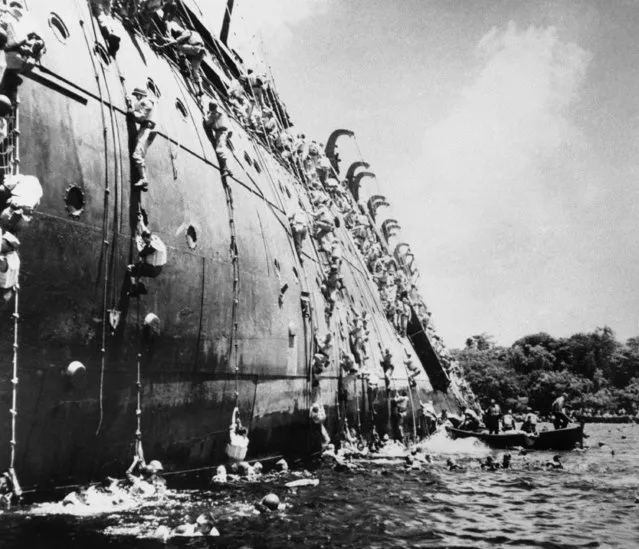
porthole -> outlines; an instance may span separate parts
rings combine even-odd
[[[175,106],[177,110],[184,119],[187,119],[189,114],[187,109],[183,102],[178,98],[177,100],[176,98]]]
[[[297,281],[298,280],[299,282],[299,275],[297,270],[294,266],[292,269],[295,277]]]
[[[77,218],[82,214],[85,204],[85,199],[83,191],[77,186],[71,186],[66,190],[65,201],[66,209],[70,217]]]
[[[187,245],[188,245],[190,249],[194,249],[196,247],[197,243],[197,233],[195,229],[191,224],[186,231],[186,235]]]
[[[279,275],[280,271],[280,264],[278,260],[279,259],[274,259],[274,263],[277,274]]]
[[[70,36],[68,29],[62,20],[60,16],[53,12],[51,12],[48,19],[48,24],[51,29],[53,34],[61,43],[65,44]]]
[[[147,89],[154,94],[157,98],[161,98],[161,93],[158,87],[154,81],[150,78],[148,78],[147,81]]]
[[[244,158],[247,163],[251,164],[252,162],[251,158],[245,150],[244,154]]]
[[[260,172],[261,174],[262,170],[260,166],[256,160],[254,160],[253,163],[253,165],[255,169],[259,174]]]
[[[100,44],[96,44],[94,50],[95,52],[98,56],[103,65],[107,66],[111,63],[111,58],[105,48]]]

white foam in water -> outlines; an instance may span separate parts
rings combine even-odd
[[[451,439],[445,430],[439,430],[428,439],[418,444],[425,452],[433,454],[456,455],[462,455],[474,457],[485,457],[491,453],[490,448],[476,438]]]
[[[69,503],[64,501],[56,502],[50,502],[32,505],[28,510],[21,511],[21,513],[35,515],[59,515],[90,516],[103,514],[107,513],[122,512],[143,506],[144,500],[135,497],[127,491],[122,489],[115,489],[108,493],[97,489],[93,487],[89,487],[84,494],[85,503],[78,502],[74,503]]]

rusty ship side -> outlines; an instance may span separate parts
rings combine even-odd
[[[140,366],[141,426],[145,454],[173,470],[214,465],[223,459],[231,415],[236,402],[250,433],[249,458],[310,453],[318,448],[319,438],[309,421],[310,399],[319,392],[326,407],[328,432],[336,433],[345,414],[352,426],[370,427],[370,408],[364,379],[343,377],[339,369],[339,350],[349,347],[343,328],[350,308],[369,314],[371,363],[381,377],[379,344],[400,358],[407,354],[424,367],[415,389],[408,388],[408,373],[396,367],[395,384],[411,390],[414,418],[419,399],[432,398],[438,408],[456,407],[460,398],[446,379],[431,383],[426,370],[437,377],[442,368],[419,325],[412,346],[385,318],[376,287],[346,228],[338,231],[344,252],[344,297],[327,323],[324,313],[325,299],[320,288],[324,273],[323,258],[310,238],[304,243],[303,264],[295,252],[287,216],[301,204],[311,209],[305,188],[287,166],[262,142],[233,120],[232,177],[222,178],[215,152],[203,129],[201,109],[175,63],[153,50],[138,29],[121,27],[122,44],[116,58],[109,57],[86,2],[75,0],[29,0],[29,14],[48,47],[41,63],[21,76],[13,149],[3,155],[3,168],[38,176],[45,194],[31,224],[20,233],[22,267],[19,296],[18,348],[13,350],[13,302],[2,311],[0,349],[0,445],[8,449],[11,436],[12,362],[18,360],[15,468],[25,487],[41,487],[93,480],[122,472],[131,461],[137,425],[137,371]],[[158,133],[148,152],[149,193],[131,190],[131,149],[135,131],[126,115],[125,94],[141,84],[158,98]],[[148,294],[134,300],[123,291],[126,266],[134,260],[133,230],[140,206],[148,215],[150,228],[167,244],[169,260],[160,276],[148,282]],[[335,359],[316,390],[310,386],[314,330],[336,332]],[[160,332],[149,331],[143,321],[151,312],[160,319]],[[348,386],[351,398],[340,406],[337,386]],[[68,365],[77,360],[86,367],[85,375],[74,375]],[[218,41],[217,73],[225,72]],[[0,467],[5,471],[7,452],[1,452]]]

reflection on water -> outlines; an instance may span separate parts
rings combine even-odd
[[[172,488],[162,500],[148,500],[142,506],[130,501],[96,500],[87,509],[75,510],[57,503],[39,504],[0,515],[0,544],[4,547],[87,549],[137,549],[158,547],[231,548],[341,547],[362,548],[417,547],[465,547],[469,548],[516,547],[565,548],[580,547],[639,547],[638,505],[635,501],[639,486],[636,464],[639,453],[639,425],[588,425],[590,449],[561,454],[564,470],[550,470],[544,466],[553,454],[536,452],[525,456],[513,455],[511,470],[483,471],[478,462],[491,453],[484,445],[469,439],[453,441],[438,436],[423,444],[434,463],[416,464],[408,470],[398,448],[387,449],[384,456],[355,461],[356,469],[337,472],[327,463],[310,472],[321,481],[319,485],[290,489],[284,485],[296,477],[290,475],[268,476],[261,481],[202,486],[200,491]],[[159,527],[171,528],[202,513],[211,513],[220,537],[175,537],[165,540],[155,537]],[[276,493],[285,506],[279,512],[259,513],[254,505],[268,492]],[[463,469],[450,472],[444,464],[452,456]],[[498,459],[503,452],[493,453]]]

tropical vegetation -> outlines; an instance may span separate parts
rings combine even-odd
[[[590,333],[579,333],[566,338],[555,338],[544,332],[522,337],[508,347],[497,346],[490,335],[483,333],[468,338],[464,349],[453,351],[453,356],[463,369],[466,379],[484,407],[493,398],[504,407],[523,412],[528,407],[543,412],[548,410],[554,398],[564,392],[568,394],[568,401],[574,410],[590,413],[635,413],[639,407],[639,337],[630,338],[625,342],[618,342],[613,331],[607,326]]]

